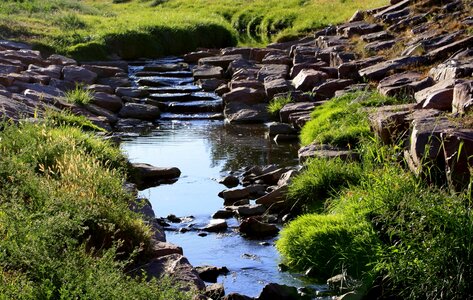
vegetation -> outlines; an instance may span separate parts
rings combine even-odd
[[[304,270],[311,268],[316,271],[316,277],[324,279],[337,274],[345,273],[358,279],[363,293],[376,293],[376,297],[402,299],[464,299],[470,296],[473,266],[471,233],[473,229],[471,191],[453,193],[446,188],[430,185],[406,170],[399,163],[399,153],[403,148],[383,146],[365,131],[356,136],[360,161],[346,163],[336,160],[311,160],[305,171],[296,178],[290,188],[289,198],[305,208],[306,214],[300,216],[284,228],[277,246],[288,264],[295,269]],[[325,113],[328,106],[335,110],[342,105],[348,106],[357,103],[358,108],[379,103],[379,95],[373,94],[366,96],[363,101],[352,101],[360,96],[352,95],[334,99],[314,111],[316,119]],[[337,114],[337,121],[330,126],[323,122],[319,123],[328,131],[336,132],[341,125],[347,123],[352,116],[343,112]],[[366,122],[366,112],[357,111],[358,124]],[[319,139],[321,131],[315,124],[311,124],[311,131],[319,133],[312,136]],[[313,201],[319,201],[319,206],[312,205]]]
[[[277,97],[272,99],[269,103],[267,109],[271,116],[276,117],[278,117],[280,111],[285,105],[290,103],[294,101],[293,100],[290,94],[285,97]]]
[[[384,97],[377,93],[369,92],[357,92],[355,93],[348,93],[342,96],[334,98],[327,103],[316,108],[311,115],[311,119],[303,128],[300,136],[302,144],[306,145],[315,142],[321,144],[330,144],[336,146],[351,148],[356,148],[360,141],[364,138],[370,135],[370,127],[366,116],[367,112],[362,109],[363,108],[403,103],[407,99],[398,99],[391,97]]]
[[[68,102],[83,105],[89,104],[93,99],[93,95],[91,91],[83,89],[84,88],[80,85],[76,85],[75,89],[66,91],[65,94],[65,100]]]
[[[118,148],[84,133],[80,129],[62,125],[55,119],[37,124],[26,123],[17,125],[3,124],[0,136],[0,299],[186,299],[186,295],[179,293],[168,280],[147,282],[140,275],[133,278],[126,274],[148,255],[151,232],[140,216],[130,211],[128,207],[133,197],[122,188],[127,161]]]
[[[221,47],[235,45],[238,41],[242,44],[257,44],[289,39],[327,25],[344,21],[358,9],[370,8],[387,4],[387,0],[364,1],[358,0],[343,0],[328,1],[324,0],[304,1],[296,0],[272,1],[256,0],[249,1],[221,0],[217,1],[207,0],[190,1],[184,0],[170,0],[166,1],[144,0],[117,1],[113,0],[50,0],[44,1],[36,0],[20,1],[9,0],[0,2],[0,38],[11,38],[33,42],[40,49],[70,55],[80,59],[94,59],[105,58],[112,54],[117,54],[126,59],[142,57],[155,57],[172,54],[178,54],[196,49],[198,47]]]

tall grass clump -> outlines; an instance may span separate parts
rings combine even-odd
[[[65,100],[68,102],[77,104],[82,105],[86,105],[90,103],[93,99],[93,94],[90,90],[86,90],[80,85],[75,85],[77,86],[73,89],[65,92]]]
[[[279,117],[279,113],[282,108],[287,104],[288,104],[294,101],[289,93],[287,96],[283,97],[276,97],[271,100],[268,105],[267,108],[268,111],[273,118],[275,118]]]
[[[336,146],[352,148],[356,148],[362,139],[370,136],[370,128],[368,120],[366,116],[368,112],[364,108],[403,103],[405,99],[398,99],[391,97],[386,97],[374,92],[356,92],[352,93],[348,93],[342,96],[333,98],[325,104],[315,108],[311,115],[311,120],[305,125],[301,131],[300,137],[302,144],[306,145],[313,142],[321,144],[330,144]]]
[[[168,283],[146,282],[140,276],[133,278],[126,274],[148,255],[152,233],[141,217],[129,209],[129,204],[135,199],[123,189],[127,161],[117,148],[75,128],[62,125],[55,127],[47,121],[39,124],[4,125],[0,135],[0,250],[0,298],[33,299],[182,299],[186,298]]]

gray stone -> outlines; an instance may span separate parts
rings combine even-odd
[[[129,87],[132,85],[131,84],[130,80],[126,77],[112,77],[108,78],[99,78],[97,81],[98,84],[108,85],[115,89],[119,87]]]
[[[77,65],[77,61],[71,58],[66,57],[58,54],[53,54],[47,58],[47,60],[50,64],[66,66],[64,65]]]
[[[89,85],[85,87],[86,90],[94,93],[99,92],[105,93],[108,94],[114,94],[114,90],[109,86],[108,85],[92,84],[94,85]]]
[[[87,110],[96,115],[105,117],[109,123],[113,125],[114,124],[118,122],[118,118],[117,115],[110,111],[106,109],[96,105],[92,104],[88,104],[85,106]]]
[[[273,122],[268,125],[269,136],[275,136],[279,134],[294,134],[297,132],[296,131],[291,125],[283,123]]]
[[[200,66],[206,65],[217,66],[223,68],[224,70],[228,68],[229,64],[233,61],[243,58],[241,54],[237,54],[233,55],[229,55],[215,56],[202,58],[198,60],[199,67]]]
[[[275,225],[271,224],[267,224],[257,220],[253,216],[242,221],[239,227],[240,233],[241,233],[250,238],[263,238],[275,236],[279,233],[279,229]]]
[[[115,91],[116,95],[122,97],[127,96],[125,97],[140,98],[146,97],[150,94],[149,93],[146,89],[140,89],[132,87],[119,87],[115,89]]]
[[[226,80],[214,78],[209,78],[211,79],[202,79],[198,80],[197,85],[199,85],[202,89],[204,91],[212,92],[216,90],[217,88],[223,84],[226,84]]]
[[[264,287],[257,300],[276,300],[274,299],[283,300],[297,300],[302,299],[298,292],[297,288],[292,286],[282,285],[275,283],[269,283]]]
[[[218,50],[203,50],[199,51],[193,52],[188,53],[183,56],[184,61],[188,63],[197,63],[199,59],[203,58],[210,57],[218,55]]]
[[[236,88],[227,93],[222,96],[224,103],[227,104],[236,102],[242,104],[247,104],[249,105],[254,104],[259,104],[265,102],[266,98],[266,94],[263,89],[259,89],[259,90],[251,88],[246,88],[242,87],[240,88]]]
[[[415,104],[410,104],[406,105],[382,106],[369,114],[369,119],[372,131],[384,144],[399,144],[400,139],[404,138],[410,124],[406,117],[414,111]]]
[[[313,88],[312,92],[316,94],[315,95],[316,100],[322,100],[329,99],[335,96],[336,91],[344,89],[352,84],[353,84],[353,80],[349,79],[330,79],[326,81],[325,81]]]
[[[286,194],[288,189],[287,185],[282,185],[267,194],[256,199],[255,203],[257,204],[261,204],[267,206],[269,206],[277,202],[282,201],[286,199]]]
[[[304,163],[307,159],[316,157],[330,159],[335,158],[339,158],[343,160],[358,160],[357,154],[353,151],[346,149],[336,147],[329,145],[323,145],[314,143],[303,147],[299,149],[298,154],[299,159],[300,163]]]
[[[156,258],[174,254],[178,254],[183,255],[183,249],[180,247],[170,243],[159,241],[155,241],[152,245],[151,249],[150,250],[150,255],[154,258]]]
[[[193,71],[193,75],[195,80],[204,79],[209,79],[214,78],[219,79],[223,78],[223,75],[224,71],[221,67],[217,66],[201,65],[195,67],[192,71]]]
[[[337,26],[337,32],[338,34],[343,36],[344,37],[351,37],[355,35],[362,35],[380,31],[384,29],[383,28],[382,26],[378,24],[368,23],[364,21],[357,21],[359,22],[355,22],[347,23]]]
[[[434,91],[428,95],[428,96],[422,104],[422,108],[427,109],[436,109],[444,111],[451,111],[452,109],[453,93],[453,88],[448,88],[444,89],[441,89]]]
[[[149,164],[143,163],[134,163],[130,165],[129,176],[130,174],[130,182],[135,183],[138,189],[142,190],[146,188],[158,185],[162,182],[166,182],[170,180],[174,180],[178,178],[181,173],[179,169],[175,167],[170,168],[156,167]]]
[[[264,87],[268,98],[271,99],[273,98],[275,94],[289,92],[294,90],[294,88],[290,83],[289,81],[282,78],[271,79],[271,77],[267,77],[264,81]]]
[[[454,90],[452,106],[452,112],[462,114],[466,113],[465,105],[473,100],[473,81],[469,81],[457,84],[454,86]]]
[[[61,76],[62,66],[56,65],[51,65],[46,67],[42,67],[33,65],[29,65],[28,70],[36,74],[39,74],[48,76],[52,78],[60,79]]]
[[[224,112],[226,120],[231,123],[262,123],[267,122],[270,118],[269,114],[267,111],[266,104],[249,105],[242,103],[234,102],[226,104]]]
[[[378,52],[382,50],[388,49],[392,47],[396,44],[397,41],[393,39],[394,40],[380,41],[376,41],[366,44],[364,48],[366,52]]]
[[[217,283],[216,283],[206,286],[205,296],[212,299],[213,300],[220,300],[224,297],[225,293],[224,287],[223,284]]]
[[[386,31],[379,31],[381,32],[377,32],[364,35],[360,36],[360,39],[365,42],[369,43],[377,41],[381,41],[389,39],[393,37],[391,34]]]
[[[381,80],[377,88],[378,92],[382,95],[396,97],[394,96],[402,97],[406,97],[413,98],[416,92],[429,87],[433,84],[432,78],[426,77],[422,74],[414,72],[408,71],[406,72],[392,75]]]
[[[362,69],[358,72],[360,76],[370,80],[379,80],[385,77],[388,72],[393,71],[400,71],[412,66],[416,66],[421,64],[425,62],[426,58],[422,56],[409,56],[405,57],[401,57],[386,61],[382,62],[376,64]]]
[[[227,222],[223,219],[212,219],[207,226],[201,229],[208,232],[216,232],[227,231],[225,230],[229,227],[228,226]]]
[[[134,118],[142,120],[153,121],[159,118],[161,113],[158,107],[146,104],[132,103],[126,103],[118,113],[119,117],[124,118]]]
[[[342,79],[359,79],[360,77],[358,73],[359,70],[376,64],[381,62],[385,59],[384,58],[380,56],[373,56],[375,57],[371,57],[364,59],[342,63],[342,64],[338,66],[338,77]]]
[[[275,78],[287,78],[290,69],[288,65],[282,64],[266,64],[258,71],[257,76],[258,80],[262,81],[262,82],[266,79],[264,78],[271,76]]]
[[[327,74],[323,72],[314,70],[303,69],[299,73],[292,81],[294,86],[297,90],[310,91],[314,88],[313,87],[322,82],[328,78]]]
[[[217,219],[225,219],[232,218],[235,214],[235,212],[233,210],[229,209],[221,209],[223,210],[219,210],[212,215],[212,218]]]
[[[122,108],[123,107],[123,103],[121,99],[119,97],[105,93],[101,92],[96,92],[98,93],[94,93],[91,103],[101,107],[109,110],[115,113],[119,112]]]
[[[84,68],[79,66],[68,65],[63,67],[62,72],[63,72],[64,80],[76,83],[80,83],[91,84],[95,83],[97,79],[97,74]]]
[[[223,184],[227,187],[229,188],[238,186],[240,182],[239,181],[238,177],[230,175],[228,176],[227,176],[218,181],[219,183]]]
[[[431,60],[435,60],[444,59],[448,57],[457,51],[473,46],[473,36],[469,36],[465,38],[442,47],[438,48],[427,53],[427,57]]]
[[[114,77],[120,74],[124,71],[122,68],[111,66],[95,65],[89,64],[85,64],[87,65],[83,65],[84,68],[96,74],[97,74],[98,78],[101,78]]]
[[[284,123],[288,123],[289,121],[289,117],[292,113],[299,112],[311,112],[315,107],[319,105],[319,103],[311,102],[299,102],[295,103],[290,103],[285,105],[280,111],[280,121]]]
[[[242,217],[246,217],[260,215],[264,214],[266,211],[266,207],[260,204],[255,204],[257,205],[244,205],[238,206],[236,210],[239,216]]]
[[[473,129],[458,129],[456,130],[441,133],[442,146],[443,150],[443,156],[445,160],[446,174],[449,185],[458,191],[465,190],[470,183],[471,173],[470,169],[473,165]]]

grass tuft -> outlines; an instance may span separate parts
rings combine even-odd
[[[287,104],[288,104],[294,101],[293,100],[290,94],[285,97],[277,97],[272,99],[269,103],[267,107],[267,109],[271,116],[276,117],[274,118],[279,117],[279,113],[282,108]]]
[[[75,89],[71,90],[65,92],[65,100],[68,102],[77,104],[82,105],[86,105],[90,103],[93,99],[93,94],[90,90],[86,90],[80,85],[76,85]]]

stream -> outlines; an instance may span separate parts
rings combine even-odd
[[[198,229],[207,225],[211,219],[211,215],[223,207],[223,199],[218,197],[218,193],[227,188],[217,180],[247,167],[275,164],[279,166],[294,166],[298,164],[297,156],[298,144],[277,144],[266,136],[266,125],[227,125],[223,120],[197,119],[195,113],[189,115],[165,113],[154,129],[144,135],[125,137],[120,146],[132,162],[141,162],[164,167],[178,167],[182,172],[178,181],[173,184],[159,186],[142,191],[140,195],[149,199],[157,217],[166,217],[172,214],[182,219],[182,223],[172,223],[166,233],[167,241],[182,247],[185,255],[194,266],[210,265],[220,267],[226,266],[230,271],[226,276],[219,276],[218,282],[224,284],[226,294],[234,292],[253,297],[258,296],[265,285],[269,283],[278,283],[297,287],[310,286],[319,290],[324,290],[324,286],[318,286],[303,281],[300,275],[278,271],[278,264],[282,261],[274,245],[275,238],[263,240],[252,240],[244,238],[238,233],[238,220],[234,218],[227,220],[230,229],[223,233],[209,233],[202,237]],[[180,77],[175,89],[190,89],[193,85]],[[141,70],[140,66],[130,68],[131,78],[135,72]]]

